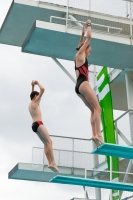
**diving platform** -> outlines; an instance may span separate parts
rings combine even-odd
[[[116,145],[116,144],[105,143],[103,144],[93,151],[92,154],[97,154],[109,156],[120,157],[120,158],[133,159],[133,147],[127,146]]]
[[[52,183],[56,183],[65,184],[74,185],[85,186],[92,187],[103,188],[116,190],[129,191],[133,191],[133,184],[131,184],[116,182],[104,181],[92,179],[78,178],[72,177],[60,176],[58,175],[56,176],[52,179],[49,181]]]
[[[4,44],[17,46],[22,47],[22,52],[27,53],[69,60],[73,61],[73,58],[76,52],[75,48],[77,47],[81,33],[81,28],[79,28],[75,22],[68,18],[68,22],[66,25],[66,13],[67,7],[65,6],[58,5],[45,2],[28,0],[14,0],[11,5],[0,31],[0,43]],[[70,6],[68,16],[74,17],[77,21],[81,21],[82,18],[84,18],[84,22],[89,18],[92,22],[92,32],[93,38],[91,41],[92,50],[91,55],[89,59],[89,63],[91,64],[110,67],[110,68],[123,69],[127,68],[132,69],[133,67],[133,60],[132,51],[133,53],[132,39],[130,36],[130,20],[126,18],[121,18],[94,12],[80,9],[72,8]]]
[[[22,180],[33,181],[44,182],[48,182],[56,176],[57,174],[65,176],[77,177],[84,178],[85,176],[85,169],[76,167],[75,168],[63,166],[58,166],[60,173],[55,173],[50,170],[47,166],[47,165],[38,164],[28,163],[19,163],[15,165],[8,174],[8,178],[11,179]],[[102,167],[97,166],[96,168],[87,170],[87,175],[86,173],[87,178],[97,178],[108,181],[109,179],[109,175],[106,161],[105,163],[106,164]],[[119,161],[120,171],[125,171],[128,165],[128,160],[123,159]],[[122,181],[124,177],[124,173],[120,175],[120,181]],[[130,174],[130,179],[127,181],[131,182],[132,177]],[[133,173],[133,170],[131,170],[131,173]],[[100,166],[102,164],[101,162]]]
[[[78,177],[84,177],[85,171],[84,169],[79,168],[74,168],[68,167],[58,166],[60,173],[55,173],[50,170],[47,166],[43,165],[37,165],[30,163],[19,163],[9,172],[8,177],[10,179],[26,180],[31,181],[48,182],[58,174],[67,176]],[[89,171],[91,172],[87,172],[87,174],[90,178],[92,176],[93,172]]]
[[[54,149],[54,153],[56,160],[60,173],[55,173],[50,170],[47,166],[47,161],[43,154],[44,153],[43,148],[33,147],[32,152],[32,163],[18,163],[8,174],[8,179],[20,180],[35,181],[40,182],[55,183],[86,186],[97,188],[102,188],[119,190],[126,191],[133,191],[133,184],[132,180],[133,172],[129,173],[126,171],[128,164],[129,160],[125,159],[119,159],[120,172],[108,171],[106,160],[98,166],[92,166],[91,157],[94,155],[87,152],[89,151],[85,151],[86,147],[88,148],[89,141],[84,139],[80,140],[83,148],[80,152],[76,150],[78,148],[79,140],[78,138],[59,138],[57,143],[57,135],[55,138],[52,136],[54,143],[55,148],[57,145],[59,149]],[[118,182],[109,181],[111,174],[120,173],[120,177]],[[65,150],[61,150],[59,146],[59,141],[61,144],[61,141],[65,143],[67,140],[67,146]],[[127,183],[122,182],[126,173],[127,177]],[[100,155],[99,157],[106,159],[105,157]],[[36,163],[40,163],[43,162],[43,164],[34,164]],[[69,150],[73,148],[73,151]],[[79,198],[73,198],[76,200]],[[128,148],[126,147],[125,152]],[[63,160],[64,156],[66,158]]]

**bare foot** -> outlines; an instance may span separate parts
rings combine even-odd
[[[100,135],[95,137],[102,143],[104,143],[102,135]]]
[[[102,136],[96,136],[93,141],[94,141],[97,147],[98,147],[104,143],[103,140]]]
[[[52,165],[49,165],[48,168],[49,168],[54,172],[60,173],[59,172],[59,171],[56,165],[56,164]]]
[[[88,139],[89,141],[93,140],[94,142],[95,138],[96,137],[93,137]]]

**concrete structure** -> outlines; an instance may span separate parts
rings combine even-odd
[[[11,6],[3,24],[1,28],[0,37],[0,43],[23,47],[21,51],[34,54],[47,56],[69,60],[73,60],[74,55],[77,51],[75,49],[78,43],[79,39],[79,35],[81,35],[81,30],[77,27],[76,23],[72,21],[67,19],[67,27],[66,24],[66,14],[73,15],[77,20],[81,21],[83,16],[85,20],[88,19],[88,12],[84,10],[73,9],[69,8],[69,14],[67,11],[67,7],[58,5],[41,2],[32,1],[28,0],[14,0]],[[130,20],[128,19],[115,17],[92,12],[89,12],[89,17],[93,23],[92,30],[93,40],[91,41],[91,45],[93,50],[90,58],[88,63],[92,64],[109,67],[117,69],[133,68],[132,64],[133,62],[133,58],[132,54],[133,50],[132,41],[132,37],[130,31]],[[51,19],[51,15],[53,18]],[[50,18],[52,22],[50,22]]]

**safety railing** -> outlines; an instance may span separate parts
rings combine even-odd
[[[92,144],[93,143],[88,140],[84,139],[67,137],[57,136],[51,136],[51,138],[53,142],[53,146],[55,159],[58,166],[68,167],[73,168],[80,168],[84,169],[90,167],[90,168],[94,168],[93,159],[93,155],[91,154]],[[46,157],[44,153],[44,149],[43,148],[33,147],[32,150],[32,163],[34,164],[38,164],[47,165],[48,163]],[[101,162],[105,161],[105,156],[99,156],[99,162]]]
[[[74,199],[70,199],[73,200],[88,200],[85,198],[72,198]],[[97,200],[95,199],[88,199],[91,200]]]
[[[43,1],[38,0],[38,6],[42,4],[48,4],[53,6],[54,5],[63,8],[62,14],[66,17],[64,19],[54,18],[55,19],[59,21],[54,22],[52,23],[62,24],[66,25],[66,31],[68,26],[77,27],[74,21],[70,21],[69,16],[70,15],[74,17],[77,21],[85,21],[89,18],[92,22],[92,29],[99,32],[105,32],[113,34],[118,34],[123,35],[129,37],[131,45],[133,44],[133,1],[131,0],[126,1],[118,0],[107,0],[109,1],[103,0],[99,0],[99,2],[96,1],[98,0],[89,1],[85,0],[87,1],[78,0],[80,1],[68,0],[56,0],[56,5],[54,0],[46,1],[41,0]],[[109,7],[110,5],[110,9],[108,9]],[[82,14],[80,12],[81,10]]]
[[[133,183],[133,172],[131,173],[127,173],[124,171],[111,171],[111,172],[108,170],[91,169],[90,169],[85,169],[85,178],[90,178],[87,176],[87,172],[91,172],[95,178],[95,173],[99,178],[99,180],[103,180],[110,181],[110,173],[113,173],[113,175],[118,175],[119,173],[119,182],[123,182],[123,177],[124,179],[125,173],[128,177],[128,178],[127,182],[129,183]],[[113,180],[113,182],[118,182],[117,178],[116,180]]]
[[[82,27],[80,24],[85,24],[83,25],[87,24],[83,21],[80,21],[71,19],[63,18],[54,16],[50,16],[50,22],[52,23],[54,18],[55,19],[61,20],[61,21],[57,21],[62,24],[62,20],[63,21],[65,22],[64,25],[67,23],[68,26],[72,26],[72,24],[68,23],[71,22],[73,22],[73,27],[74,26],[80,27],[81,26]],[[122,28],[119,28],[105,25],[99,24],[91,23],[92,27],[92,29],[97,29],[95,28],[96,26],[98,30],[98,26],[100,28],[102,28],[100,27],[105,28],[103,30],[109,33],[111,33],[111,30],[115,30],[117,32],[115,33],[120,33],[122,30]],[[79,24],[80,26],[77,25]],[[100,30],[102,29],[99,29]]]

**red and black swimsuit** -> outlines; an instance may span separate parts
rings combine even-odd
[[[76,82],[75,90],[77,94],[80,94],[79,89],[80,86],[82,82],[87,81],[88,81],[88,73],[89,75],[88,67],[88,63],[87,58],[85,62],[82,66],[81,66],[77,68],[76,65],[76,61],[75,64],[75,70],[78,70],[79,71],[79,75],[77,79],[77,84]]]
[[[32,123],[32,128],[33,132],[37,132],[36,133],[38,132],[38,127],[41,125],[43,125],[43,122],[41,121],[37,121]]]

